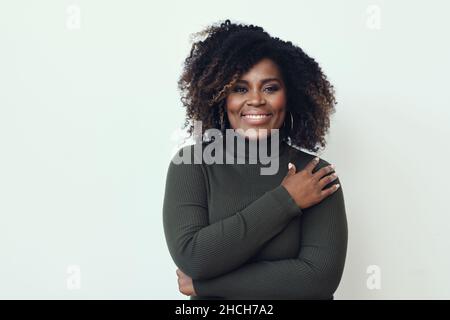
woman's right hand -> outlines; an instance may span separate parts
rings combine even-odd
[[[295,165],[289,163],[290,168],[286,176],[281,183],[287,190],[298,206],[302,209],[304,209],[314,205],[320,202],[325,198],[335,192],[339,186],[335,184],[328,188],[322,190],[325,186],[336,179],[338,174],[334,173],[325,177],[324,176],[334,170],[332,165],[326,166],[313,173],[313,170],[319,162],[319,158],[316,158],[306,165],[304,169],[296,173]]]

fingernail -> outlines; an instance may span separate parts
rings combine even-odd
[[[315,157],[314,159],[317,163],[319,161],[319,157]]]
[[[293,164],[291,163],[288,164],[288,169],[290,170],[293,166]]]

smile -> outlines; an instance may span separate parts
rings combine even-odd
[[[262,114],[257,115],[251,114],[247,114],[249,115],[244,115],[240,117],[246,122],[250,124],[264,124],[268,122],[271,119],[272,115],[273,114],[266,114],[262,115]]]

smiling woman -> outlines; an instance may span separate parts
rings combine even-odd
[[[285,117],[286,93],[286,89],[279,69],[275,62],[267,58],[263,58],[258,62],[247,72],[242,77],[236,81],[236,85],[226,99],[226,104],[227,116],[232,127],[246,129],[253,128],[257,129],[262,128],[268,129],[281,127]],[[257,130],[259,136],[253,138],[261,138],[262,134]],[[261,130],[261,132],[267,132],[267,130]]]
[[[347,252],[347,224],[342,187],[332,164],[299,149],[304,148],[314,152],[325,145],[325,138],[335,103],[333,89],[317,63],[303,52],[299,47],[271,36],[260,27],[252,25],[233,24],[228,20],[218,25],[213,25],[202,32],[206,39],[194,43],[179,82],[183,104],[186,109],[186,126],[190,123],[188,133],[196,135],[197,145],[182,147],[168,166],[163,207],[163,225],[169,251],[178,268],[176,272],[180,291],[192,299],[331,299],[341,280]],[[199,148],[202,152],[214,142],[228,142],[235,139],[227,139],[229,130],[238,132],[237,141],[245,146],[244,158],[237,157],[236,146],[222,143],[224,153],[230,154],[235,160],[250,159],[249,143],[256,140],[259,152],[261,141],[274,142],[269,159],[278,161],[280,170],[268,175],[261,174],[262,164],[257,157],[257,162],[207,163],[198,158],[194,150]],[[181,163],[174,160],[188,154],[191,161]],[[202,121],[201,132],[194,131],[195,121]],[[208,138],[210,129],[222,133]]]
[[[293,144],[316,153],[320,147],[325,147],[325,137],[330,125],[330,116],[335,110],[334,90],[317,62],[306,54],[302,49],[291,42],[272,37],[260,26],[235,24],[227,20],[219,25],[212,25],[195,34],[206,38],[193,43],[190,54],[185,61],[184,70],[177,84],[182,94],[181,101],[186,109],[185,129],[188,126],[188,133],[195,136],[193,120],[202,121],[203,129],[200,135],[200,139],[208,129],[215,128],[219,129],[224,133],[227,128],[235,128],[238,113],[257,109],[262,112],[271,107],[280,112],[276,120],[272,119],[272,125],[280,125],[280,117],[286,115],[285,120],[291,121],[284,129],[289,129],[288,135]]]

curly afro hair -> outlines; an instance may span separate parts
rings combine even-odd
[[[182,74],[178,81],[178,87],[181,92],[181,101],[186,110],[186,119],[183,129],[190,125],[187,132],[191,137],[194,130],[193,120],[202,121],[202,139],[206,130],[214,128],[220,130],[231,129],[226,113],[226,97],[231,91],[236,81],[254,65],[265,57],[274,61],[278,66],[286,86],[287,103],[286,108],[286,114],[292,113],[293,124],[282,125],[283,134],[289,138],[292,144],[310,151],[317,152],[320,146],[325,147],[325,137],[330,125],[330,115],[335,112],[334,107],[336,103],[333,86],[329,82],[316,61],[310,57],[299,47],[290,42],[269,35],[263,28],[251,24],[247,25],[231,23],[228,19],[221,23],[217,23],[207,27],[202,31],[192,34],[196,36],[206,36],[206,38],[193,43],[189,56],[185,59]],[[286,115],[285,123],[289,120]]]

